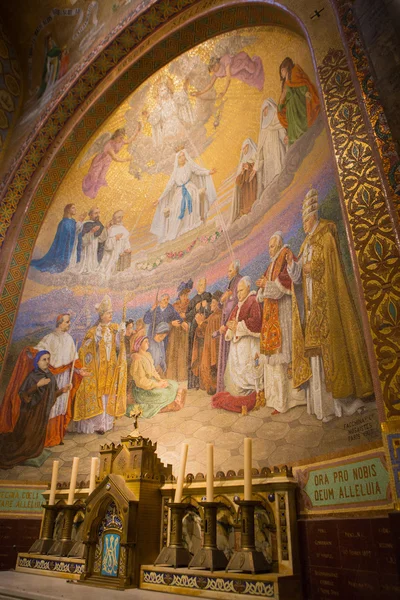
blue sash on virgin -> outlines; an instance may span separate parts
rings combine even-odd
[[[185,215],[186,207],[187,206],[189,214],[193,213],[192,212],[192,198],[189,192],[186,187],[187,183],[189,183],[189,181],[186,182],[186,183],[181,186],[177,186],[182,188],[181,210],[178,218],[181,220],[184,216]]]

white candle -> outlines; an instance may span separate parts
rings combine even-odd
[[[214,480],[214,447],[212,443],[207,443],[207,469],[206,492],[206,498],[207,502],[213,502],[214,500],[213,486]]]
[[[93,492],[96,486],[96,480],[97,470],[99,459],[98,457],[92,457],[91,466],[90,476],[89,489],[89,495]]]
[[[59,463],[58,459],[53,461],[53,466],[51,483],[49,499],[49,505],[54,505],[55,501],[55,497],[57,485]]]
[[[183,486],[185,474],[186,465],[188,450],[188,444],[183,442],[182,446],[181,459],[179,472],[178,476],[174,502],[176,503],[180,503],[182,499],[183,490]]]
[[[70,506],[72,505],[74,501],[76,484],[77,476],[78,472],[79,458],[74,456],[73,461],[71,476],[69,492],[68,496],[67,505]]]
[[[244,441],[244,500],[252,500],[252,438],[245,438]]]

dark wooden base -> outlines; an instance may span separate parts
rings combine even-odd
[[[186,548],[179,546],[165,546],[161,551],[159,555],[153,565],[160,565],[172,567],[176,568],[179,567],[187,567],[192,559],[192,556]]]
[[[234,552],[226,568],[226,571],[235,571],[254,574],[259,573],[267,573],[271,571],[271,567],[266,560],[263,554],[259,551],[248,549],[242,549]]]
[[[84,558],[85,554],[85,545],[81,542],[79,541],[74,543],[71,549],[68,554],[68,557],[80,558]]]
[[[54,539],[42,539],[38,538],[34,543],[29,550],[29,553],[32,554],[47,555],[50,549],[54,543]]]
[[[211,572],[221,570],[225,570],[227,566],[228,561],[223,551],[216,548],[202,548],[196,553],[192,559],[189,564],[189,568],[196,569],[206,569]]]
[[[59,540],[54,542],[47,553],[48,555],[61,557],[65,556],[66,558],[74,545],[74,542],[70,540]]]

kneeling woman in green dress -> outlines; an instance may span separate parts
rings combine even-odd
[[[133,382],[133,387],[132,391],[135,402],[141,406],[144,418],[150,418],[160,412],[167,412],[180,410],[184,406],[185,400],[186,390],[180,389],[177,382],[170,380],[162,379],[155,368],[153,359],[151,355],[148,351],[149,343],[147,336],[140,336],[134,341],[132,358],[131,371]]]

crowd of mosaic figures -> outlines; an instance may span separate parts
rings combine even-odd
[[[303,199],[302,212],[304,239],[297,257],[285,242],[283,233],[277,230],[269,240],[270,262],[254,282],[241,272],[239,260],[231,259],[226,289],[208,291],[206,278],[180,282],[175,302],[165,293],[157,294],[154,304],[135,322],[114,323],[111,298],[107,296],[96,306],[98,321],[85,334],[79,350],[70,334],[71,315],[60,313],[54,330],[33,347],[26,347],[19,355],[0,407],[0,467],[7,468],[40,455],[44,448],[62,444],[66,431],[100,435],[112,429],[116,418],[140,412],[147,419],[161,412],[178,411],[184,406],[187,389],[210,395],[210,407],[246,414],[256,410],[271,409],[274,415],[306,404],[308,413],[323,422],[361,412],[374,405],[372,383],[362,331],[343,268],[335,223],[319,217],[318,192],[312,188]],[[286,146],[295,143],[313,123],[321,109],[316,90],[303,70],[288,57],[280,66],[282,92],[277,106],[270,98],[262,104],[259,146],[248,139],[243,143],[232,206],[232,221],[249,211],[271,176],[270,168],[279,171]],[[95,207],[75,221],[76,205],[68,203],[52,245],[44,257],[31,261],[32,268],[53,273],[69,270],[110,275],[131,265],[130,234],[123,224],[123,210],[116,211],[107,227],[100,222],[100,210]],[[151,230],[161,242],[173,239],[205,217],[199,209],[200,187],[213,202],[215,193],[211,172],[197,165],[183,149],[176,153],[174,173],[158,203]],[[196,93],[200,97],[221,77],[227,77],[226,90],[232,77],[261,89],[264,76],[261,62],[243,52],[212,65],[210,86]],[[110,161],[118,159],[116,147],[94,157],[84,183],[88,196],[95,197],[100,186],[107,184],[105,177]],[[121,145],[128,143],[121,132],[111,138]],[[174,227],[168,220],[172,210],[176,218]],[[250,82],[245,76],[247,66],[253,74]],[[133,137],[141,132],[138,124]]]
[[[26,347],[18,358],[0,410],[0,465],[10,467],[40,453],[44,448],[62,443],[67,429],[81,433],[103,433],[113,428],[114,419],[127,415],[139,405],[143,418],[150,418],[160,412],[177,411],[184,406],[187,389],[201,390],[210,395],[210,406],[244,414],[267,406],[275,413],[283,413],[298,405],[306,405],[308,413],[323,421],[364,411],[371,405],[373,390],[364,341],[356,309],[349,290],[343,268],[335,223],[319,218],[317,190],[311,189],[304,199],[302,213],[305,238],[297,257],[285,243],[282,232],[274,232],[269,241],[270,262],[255,283],[241,274],[239,261],[235,260],[229,265],[227,289],[210,293],[205,278],[180,283],[176,301],[172,304],[169,295],[161,293],[140,320],[114,323],[111,299],[107,295],[96,307],[99,321],[87,331],[78,352],[69,330],[71,323],[70,314],[59,314],[54,332],[46,336],[34,347]]]

